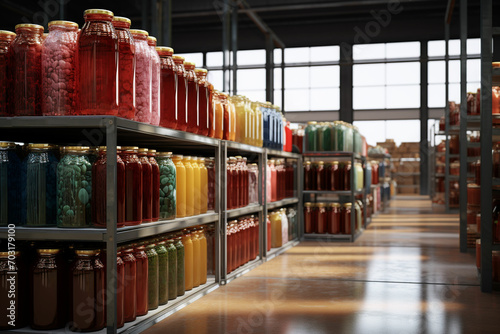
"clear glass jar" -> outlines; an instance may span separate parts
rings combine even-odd
[[[208,171],[206,167],[206,159],[204,158],[200,158],[198,159],[198,163],[200,170],[200,184],[201,188],[200,192],[201,212],[202,214],[207,212],[208,210]]]
[[[143,210],[143,178],[142,165],[137,155],[138,151],[138,147],[128,146],[126,147],[121,147],[120,156],[125,165],[125,225],[128,226],[141,224],[143,217],[142,208]]]
[[[177,97],[176,101],[177,123],[176,128],[177,130],[186,131],[187,127],[187,100],[188,84],[187,73],[184,66],[184,57],[176,55],[172,56],[174,62],[175,62],[177,74]]]
[[[85,23],[81,30],[77,41],[78,47],[78,62],[77,66],[78,80],[77,84],[78,98],[77,109],[78,107],[78,114],[85,115],[109,115],[116,116],[118,112],[117,80],[118,76],[118,59],[117,55],[118,45],[118,37],[112,24],[112,20],[114,15],[110,10],[90,9],[84,12]]]
[[[195,68],[195,74],[197,79],[198,91],[198,116],[199,120],[198,125],[198,134],[205,136],[208,136],[209,132],[209,112],[208,114],[209,106],[209,84],[206,78],[207,76],[207,70],[200,68]]]
[[[123,248],[120,255],[122,260],[124,264],[124,322],[130,322],[136,320],[137,303],[136,280],[137,270],[136,259],[134,255],[134,249],[128,246]]]
[[[21,328],[26,326],[28,321],[30,304],[27,299],[29,291],[26,287],[28,286],[28,276],[24,262],[25,256],[18,251],[10,252],[0,252],[0,283],[0,307],[2,308],[4,316],[0,317],[0,330],[4,331]],[[13,298],[9,298],[12,283],[17,288]],[[15,322],[13,327],[10,315],[14,315]],[[12,277],[12,272],[18,273]],[[15,303],[13,307],[11,306],[11,302]],[[9,282],[10,279],[10,284],[6,284]],[[12,310],[7,309],[12,308]]]
[[[229,97],[231,100],[235,108],[236,122],[236,132],[235,141],[242,143],[245,143],[246,126],[245,111],[245,102],[244,97],[237,95]]]
[[[184,247],[184,263],[185,285],[185,290],[188,291],[192,290],[193,286],[194,278],[194,251],[193,244],[190,231],[188,229],[184,229],[182,233],[182,243]]]
[[[316,181],[314,177],[314,175],[313,166],[311,161],[308,161],[304,162],[304,190],[315,190],[316,186]]]
[[[177,100],[177,85],[178,83],[176,66],[172,58],[173,53],[173,49],[168,47],[156,47],[156,49],[160,58],[160,88],[161,86],[160,95],[160,126],[176,130],[178,117],[176,108]]]
[[[49,30],[49,34],[42,47],[41,62],[42,110],[42,115],[69,115],[73,114],[76,108],[77,95],[76,88],[76,58],[78,31],[78,24],[70,21],[52,21],[48,23]]]
[[[255,203],[259,203],[258,192],[258,179],[259,169],[257,164],[254,163],[249,165],[248,171],[249,171],[248,175],[249,189],[249,202],[250,204]]]
[[[8,97],[12,99],[12,103],[9,102],[8,106],[10,111],[9,114],[16,116],[38,116],[42,115],[41,104],[42,95],[41,86],[41,63],[42,43],[41,36],[44,29],[42,26],[34,24],[17,24],[15,30],[17,35],[11,45],[9,53],[10,55],[9,65],[10,77],[12,81],[8,86]]]
[[[136,309],[136,316],[142,316],[148,313],[148,285],[149,281],[148,277],[149,273],[148,261],[148,257],[144,243],[140,243],[135,245],[134,250],[134,256],[136,260],[136,302],[137,300]]]
[[[147,155],[148,149],[144,148],[138,149],[138,157],[141,164],[142,174],[142,180],[143,184],[142,188],[143,192],[142,201],[142,223],[152,222],[152,213],[153,193],[153,189],[152,166]]]
[[[106,180],[107,170],[107,161],[106,146],[99,147],[99,156],[96,162],[92,166],[92,194],[91,198],[92,220],[94,226],[105,228],[106,226],[107,208],[107,184]],[[115,197],[117,208],[117,227],[123,227],[125,222],[125,165],[119,155],[117,153],[117,172],[116,176],[117,188],[117,192]]]
[[[71,315],[70,320],[71,320],[70,329],[73,331],[97,331],[105,327],[106,322],[105,315],[105,267],[99,258],[100,250],[76,250],[76,259],[71,270],[71,277],[72,289],[71,293],[72,299]],[[88,305],[85,312],[81,312],[81,305]],[[93,304],[89,305],[90,300]]]
[[[188,86],[187,91],[187,127],[186,131],[197,134],[198,132],[199,115],[198,106],[198,80],[196,76],[195,69],[195,63],[186,61],[184,65],[186,71],[187,83]]]
[[[316,208],[317,206],[317,218],[315,226],[315,233],[322,234],[328,233],[327,232],[327,218],[326,203],[317,203]]]
[[[152,81],[152,62],[150,48],[147,41],[148,35],[148,31],[132,29],[130,32],[134,40],[135,46],[136,70],[135,75],[136,91],[135,99],[136,105],[134,119],[136,121],[150,124],[152,120],[152,104],[151,106],[152,89],[151,85]]]
[[[153,243],[146,246],[146,252],[148,260],[148,306],[148,310],[153,310],[159,307],[159,258],[158,254],[155,249],[156,244]]]
[[[219,93],[219,97],[223,112],[223,122],[222,129],[223,135],[222,139],[227,140],[231,140],[230,135],[231,137],[231,121],[232,123],[231,117],[232,115],[228,101],[228,94],[224,93]]]
[[[268,185],[270,185],[270,201],[273,202],[277,200],[277,173],[275,165],[275,160],[269,160],[268,165],[270,169],[270,177],[268,181]]]
[[[345,234],[351,234],[352,228],[351,230],[351,225],[352,203],[344,203],[341,210],[342,228],[343,226],[342,233]]]
[[[112,22],[116,32],[118,40],[118,56],[119,60],[118,79],[118,116],[124,118],[132,120],[134,119],[135,111],[135,77],[136,73],[135,44],[134,40],[130,32],[131,20],[127,18],[115,16]]]
[[[10,116],[8,105],[8,91],[10,83],[11,78],[9,74],[9,60],[8,53],[11,47],[12,43],[16,36],[16,34],[12,32],[4,30],[0,30],[0,116]]]
[[[236,157],[231,157],[227,159],[227,171],[226,169],[227,181],[226,195],[227,201],[227,209],[229,210],[237,208],[238,193],[239,191],[237,175],[236,166]]]
[[[316,166],[316,190],[326,190],[326,170],[324,166],[324,161],[319,161]]]
[[[62,147],[65,153],[57,167],[57,203],[58,201],[57,213],[58,217],[57,222],[58,227],[89,227],[91,224],[91,206],[92,184],[92,166],[88,159],[89,147],[75,146]]]
[[[359,191],[363,189],[364,181],[364,171],[363,167],[361,163],[355,163],[355,188],[358,192]]]
[[[162,152],[158,154],[158,158],[157,158],[160,171],[160,180],[159,191],[160,201],[159,199],[160,207],[160,218],[163,220],[174,219],[176,216],[176,167],[172,160],[172,152]]]
[[[315,232],[314,227],[314,221],[313,212],[314,204],[309,202],[305,202],[307,203],[304,203],[304,233],[308,234],[313,233]]]
[[[155,37],[149,36],[147,40],[150,52],[152,73],[151,76],[151,124],[157,126],[160,124],[160,59],[158,54],[156,50],[156,45],[157,41]]]
[[[158,163],[156,157],[156,150],[150,148],[147,153],[148,160],[151,165],[152,169],[152,182],[153,186],[152,191],[152,221],[155,222],[159,220],[160,210],[160,171]]]
[[[117,277],[116,308],[117,316],[116,314],[117,322],[117,328],[120,328],[124,326],[125,318],[125,312],[124,314],[125,306],[124,304],[125,300],[125,272],[124,263],[121,257],[121,250],[122,249],[118,248],[117,253],[116,266],[117,264]]]
[[[21,212],[25,205],[25,200],[21,194],[26,190],[21,188],[21,184],[24,183],[21,171],[21,161],[16,151],[16,146],[14,142],[0,142],[0,226],[7,226],[10,224],[18,225],[23,222]]]
[[[193,202],[194,211],[194,215],[199,215],[201,212],[201,171],[198,162],[198,158],[196,157],[191,157],[191,165],[193,169],[193,188],[194,190],[193,195],[194,204]]]
[[[346,137],[346,133],[347,129],[344,122],[340,121],[335,121],[334,123],[334,127],[336,135],[336,138],[335,143],[336,141],[335,150],[338,151],[347,151]]]

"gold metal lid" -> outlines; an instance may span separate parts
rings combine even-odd
[[[480,185],[474,184],[467,184],[467,188],[480,188]]]
[[[158,150],[152,149],[148,149],[148,153],[153,153],[154,155],[157,151]]]
[[[9,252],[0,252],[0,258],[5,258],[9,256],[10,255],[12,255],[12,251],[9,255]],[[15,257],[20,256],[21,253],[18,251],[13,251]]]
[[[28,149],[50,149],[50,144],[29,144],[28,147]]]
[[[311,125],[315,125],[318,123],[315,121],[310,121],[308,122],[307,123],[307,124]]]
[[[324,165],[324,161],[320,161],[319,160],[318,165]]]
[[[114,16],[114,14],[113,12],[109,10],[99,9],[88,9],[84,11],[84,16],[90,14],[101,14],[105,15]]]
[[[342,205],[341,204],[336,202],[331,202],[333,203],[329,203],[328,206],[330,207],[334,207],[338,208]]]
[[[18,24],[15,26],[15,30],[17,30],[19,28],[27,28],[41,30],[43,31],[44,29],[44,27],[40,25],[34,24],[30,24],[27,23],[23,24]]]
[[[169,47],[161,46],[157,46],[156,48],[157,52],[164,52],[168,53],[173,54],[174,50],[173,48]]]
[[[201,68],[195,68],[195,73],[207,73],[208,71],[207,69]]]
[[[149,36],[149,33],[147,31],[138,29],[131,29],[130,32],[133,35],[138,35],[147,36],[145,37]]]
[[[346,208],[348,207],[352,207],[352,203],[345,203],[344,202],[343,207],[347,207]]]
[[[0,35],[8,35],[14,37],[17,35],[13,32],[5,30],[0,30]]]
[[[175,55],[173,55],[172,57],[175,62],[176,60],[180,62],[182,61],[183,63],[185,59],[183,56]]]
[[[198,157],[194,156],[190,158],[192,159],[190,160],[194,161],[198,161]]]
[[[122,22],[126,23],[131,24],[131,20],[128,18],[119,16],[115,16],[113,19],[113,21],[118,22]]]
[[[60,148],[65,151],[77,151],[75,152],[87,151],[91,148],[87,146],[64,146]]]
[[[15,148],[15,146],[16,146],[14,142],[0,142],[0,148]]]
[[[139,147],[135,146],[123,146],[120,148],[124,151],[135,151],[139,150]]]
[[[307,202],[305,203],[304,204],[305,207],[310,207],[314,206],[314,204],[310,202]]]
[[[172,155],[172,158],[183,159],[183,155]]]
[[[191,160],[191,156],[184,156],[183,159],[186,160]]]
[[[184,65],[187,66],[192,67],[190,66],[194,67],[196,66],[194,62],[189,61],[185,61]]]
[[[326,203],[320,202],[321,203],[317,203],[316,206],[321,208],[322,207],[326,207]]]
[[[152,36],[148,36],[148,41],[154,41],[156,44],[157,41],[156,37]]]
[[[79,27],[77,23],[76,22],[61,20],[56,20],[48,23],[48,27],[50,27],[53,25],[62,25],[64,26],[77,28]]]
[[[56,254],[60,252],[60,249],[36,249],[37,253],[42,254],[48,254],[52,255]]]
[[[157,155],[159,157],[172,157],[172,152],[157,152],[156,156]]]
[[[138,149],[138,152],[141,153],[147,153],[148,151],[148,149],[146,148],[142,148]]]
[[[78,255],[90,256],[97,255],[100,253],[100,249],[96,249],[92,250],[75,250],[75,253]]]

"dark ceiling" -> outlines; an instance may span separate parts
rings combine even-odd
[[[271,28],[287,47],[314,46],[348,43],[365,43],[440,39],[444,39],[444,18],[448,0],[359,0],[353,1],[329,0],[247,0],[248,4],[259,17]],[[65,2],[63,18],[83,24],[83,10],[90,8],[103,8],[110,9],[117,15],[132,18],[134,27],[151,30],[150,14],[142,26],[142,8],[148,1],[130,0],[110,1],[44,0],[36,1],[14,0],[0,0],[0,29],[14,30],[15,24],[24,22],[45,23],[51,20],[60,18],[61,12],[58,3]],[[177,52],[213,51],[222,49],[222,22],[221,15],[223,0],[172,0],[172,45]],[[265,36],[250,19],[245,11],[240,9],[238,16],[238,49],[265,48]],[[479,37],[479,0],[468,0],[468,31],[469,37]],[[452,38],[459,38],[459,0],[455,0],[457,4],[453,13],[451,32]],[[159,7],[168,1],[154,0]]]

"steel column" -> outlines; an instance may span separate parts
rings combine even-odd
[[[282,111],[285,115],[285,48],[281,48],[281,105]]]
[[[144,31],[145,30],[149,31],[148,26],[149,8],[150,10],[149,2],[147,1],[142,1],[141,14],[141,27]]]
[[[172,0],[162,0],[161,5],[161,14],[162,18],[161,22],[161,33],[159,41],[161,41],[160,45],[167,46],[172,46]]]
[[[340,86],[340,108],[339,119],[346,122],[351,123],[353,122],[353,68],[352,49],[352,45],[347,45],[340,48],[340,82],[342,83]]]
[[[429,195],[429,154],[428,131],[428,121],[429,117],[428,100],[428,54],[427,41],[421,41],[420,46],[421,46],[420,65],[420,195]]]
[[[266,100],[274,103],[274,48],[274,44],[272,35],[266,34],[265,39],[266,37],[266,68],[265,66],[266,72]]]
[[[230,59],[229,55],[230,51],[230,11],[231,9],[230,0],[224,0],[223,6],[222,21],[222,42],[223,64],[223,85],[222,90],[225,92],[229,92],[230,88],[230,78],[229,73]]]
[[[218,165],[220,166],[218,170],[219,172],[218,181],[220,185],[219,190],[220,191],[219,198],[219,214],[220,235],[219,233],[220,241],[220,250],[222,255],[220,259],[221,277],[221,283],[226,285],[227,277],[227,227],[227,172],[227,146],[226,141],[221,141],[220,145]]]
[[[159,32],[159,24],[157,0],[152,0],[150,1],[151,21],[151,29],[148,33],[152,36],[158,36]]]
[[[466,46],[467,40],[467,0],[460,0],[460,55],[461,79],[460,92],[461,96],[460,109],[460,172],[459,187],[460,223],[460,252],[467,252],[467,169],[467,93],[467,50]]]
[[[450,128],[449,121],[449,89],[449,47],[450,29],[449,24],[445,23],[445,116],[445,131],[446,141],[445,164],[445,208],[446,212],[450,212],[450,187],[449,180],[450,182],[449,173],[450,159],[449,144],[450,140],[449,133]]]
[[[231,29],[231,38],[232,60],[232,94],[235,95],[237,94],[237,58],[238,26],[238,9],[236,6],[232,8]]]

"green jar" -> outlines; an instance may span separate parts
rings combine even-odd
[[[171,158],[173,152],[161,152],[157,154],[157,161],[159,166],[160,172],[160,219],[167,220],[171,219],[175,219],[176,215],[176,169],[174,164]]]
[[[345,143],[345,134],[346,130],[345,123],[341,121],[336,121],[335,123],[334,121],[334,126],[336,135],[335,150],[338,151],[345,151],[344,147]]]
[[[81,146],[69,146],[61,148],[65,154],[57,166],[57,227],[87,227],[91,226],[91,221],[92,167],[88,158],[89,148]]]
[[[354,138],[353,137],[354,142],[353,149],[354,147],[354,152],[360,154],[362,153],[362,138],[358,128],[353,126]]]
[[[148,310],[153,310],[158,308],[159,302],[159,258],[155,248],[156,245],[153,243],[146,246],[146,254],[148,258]]]
[[[166,246],[166,241],[157,240],[155,250],[158,255],[159,270],[158,293],[158,301],[159,305],[165,305],[168,301],[168,287],[169,275],[168,277],[169,271],[169,259],[168,252]]]
[[[353,152],[354,137],[354,133],[353,126],[350,124],[346,124],[345,127],[346,127],[344,147],[344,151],[351,152]]]
[[[318,129],[317,122],[313,121],[307,123],[307,125],[305,129],[306,145],[306,152],[313,152],[318,151],[317,142],[318,144]]]
[[[168,239],[166,242],[166,248],[168,252],[168,268],[169,266],[168,273],[168,299],[171,300],[177,298],[177,249],[174,243],[174,239]]]
[[[321,125],[318,129],[318,150],[321,151],[331,151],[333,150],[331,146],[332,140],[332,128],[330,124],[331,123],[321,123]]]
[[[177,252],[177,296],[181,296],[185,294],[185,283],[184,260],[184,246],[182,243],[182,237],[180,236],[176,236],[174,245],[175,245]]]

